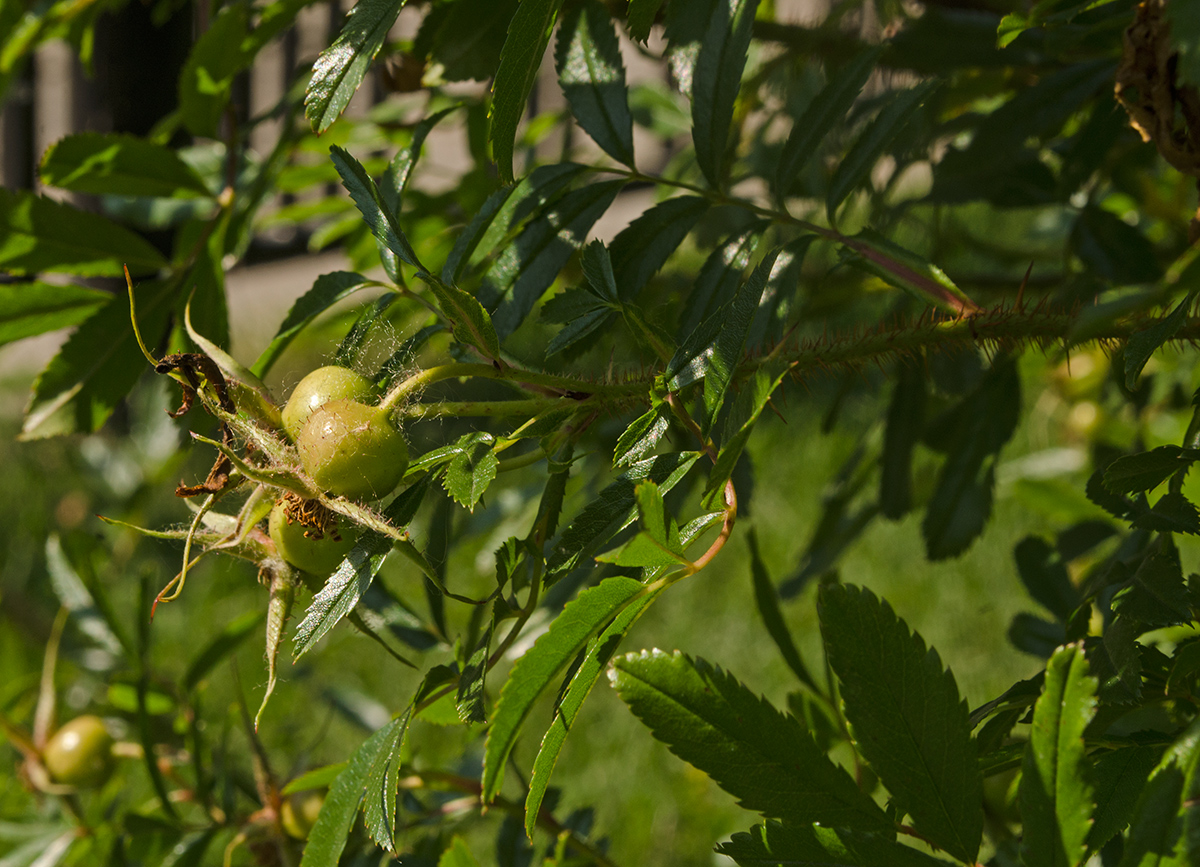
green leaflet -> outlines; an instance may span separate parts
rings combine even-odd
[[[709,208],[709,200],[698,196],[678,196],[659,203],[643,212],[613,239],[610,250],[614,279],[620,298],[630,300],[636,297],[650,279],[679,247],[699,219]]]
[[[23,191],[16,192],[0,188],[0,270],[16,275],[31,275],[47,271],[90,277],[108,276],[119,277],[125,264],[135,275],[155,272],[166,264],[160,253],[139,236],[103,217]]]
[[[304,327],[335,303],[372,284],[368,278],[353,272],[339,271],[321,275],[314,281],[313,286],[294,302],[275,336],[253,364],[251,370],[259,377],[264,376],[278,358]]]
[[[303,620],[297,625],[294,637],[293,659],[297,659],[310,650],[343,617],[350,613],[370,585],[395,543],[391,537],[363,529],[355,545],[337,569],[314,596]],[[428,477],[412,485],[395,498],[384,512],[384,517],[395,527],[404,528],[411,522],[428,488]]]
[[[1193,462],[1200,458],[1200,450],[1170,445],[1164,445],[1148,451],[1119,457],[1111,462],[1104,470],[1103,483],[1107,490],[1115,494],[1127,494],[1151,491],[1175,474],[1188,469]]]
[[[71,285],[61,285],[33,281],[21,283],[0,284],[0,345],[61,328],[77,325],[96,312],[111,296],[103,291]]]
[[[697,161],[706,178],[714,188],[719,188],[725,180],[727,152],[736,101],[747,56],[758,0],[716,0],[694,66],[692,85],[693,138]]]
[[[1200,853],[1200,726],[1200,720],[1195,720],[1167,751],[1142,790],[1132,817],[1123,856],[1117,867],[1186,867],[1195,863]]]
[[[481,723],[486,721],[485,706],[486,699],[485,686],[487,666],[494,626],[494,619],[489,621],[471,654],[464,662],[459,679],[457,692],[455,701],[460,720],[465,723]]]
[[[487,488],[496,477],[498,460],[493,449],[495,437],[487,432],[477,432],[463,436],[456,444],[457,451],[448,463],[443,479],[445,489],[458,503],[472,512]]]
[[[583,510],[563,533],[547,560],[547,576],[560,576],[582,565],[602,545],[636,519],[635,488],[639,482],[648,479],[656,483],[664,493],[670,490],[687,472],[699,457],[697,452],[682,452],[649,458],[634,464],[621,476],[601,491],[597,497]]]
[[[1019,542],[1014,550],[1014,558],[1020,578],[1032,597],[1048,609],[1061,622],[1067,622],[1082,600],[1079,592],[1071,582],[1066,566],[1058,556],[1053,546],[1041,537],[1029,536]]]
[[[1023,818],[1022,861],[1028,867],[1077,867],[1086,858],[1086,840],[1091,827],[1094,807],[1091,767],[1085,755],[1084,731],[1096,712],[1096,679],[1090,676],[1082,645],[1070,645],[1056,650],[1047,667],[1044,691],[1035,706],[1030,737],[1024,752],[1020,789],[1021,814]]]
[[[494,361],[500,359],[500,348],[499,339],[491,317],[475,297],[469,293],[455,286],[446,284],[429,274],[428,284],[436,299],[439,307],[450,321],[455,338],[463,343],[475,347],[484,357]]]
[[[1197,294],[1200,290],[1192,290],[1176,307],[1172,312],[1156,323],[1131,335],[1126,346],[1124,354],[1125,363],[1124,368],[1126,388],[1132,391],[1146,363],[1155,351],[1174,336],[1187,317]]]
[[[583,592],[565,607],[549,628],[516,663],[501,691],[486,742],[481,798],[485,804],[493,800],[502,782],[504,765],[514,745],[521,726],[535,701],[556,677],[586,645],[589,639],[645,589],[640,582],[620,576],[614,576]]]
[[[881,456],[880,491],[879,499],[882,513],[891,520],[900,519],[912,506],[912,457],[925,423],[926,386],[923,373],[918,365],[904,362],[897,365],[897,379],[888,409],[883,451]]]
[[[411,706],[384,728],[386,734],[368,769],[364,782],[365,796],[363,809],[366,828],[372,839],[381,847],[389,851],[395,851],[396,813],[396,803],[401,763],[401,749],[406,733],[412,710]]]
[[[514,179],[513,166],[513,149],[518,124],[525,111],[528,98],[561,4],[561,0],[523,0],[510,23],[492,89],[491,128],[489,134],[494,158],[502,183],[512,183]]]
[[[407,715],[390,722],[378,730],[356,750],[334,781],[325,799],[318,817],[309,835],[299,867],[336,867],[366,792],[367,779],[381,757],[391,755],[397,729],[402,733],[407,721]]]
[[[441,855],[437,863],[437,867],[479,867],[479,862],[472,854],[465,840],[460,835],[455,835],[449,847]]]
[[[1119,749],[1101,756],[1096,760],[1094,773],[1096,801],[1093,824],[1089,832],[1087,842],[1090,852],[1098,851],[1110,839],[1126,827],[1133,812],[1136,802],[1159,758],[1158,749],[1146,746],[1132,746]]]
[[[265,643],[265,656],[267,663],[267,681],[262,700],[254,720],[254,727],[257,732],[270,699],[276,686],[278,677],[278,654],[283,642],[284,630],[291,613],[294,602],[297,579],[296,573],[291,568],[275,571],[271,578],[269,600],[266,620]]]
[[[588,0],[570,8],[560,27],[555,59],[560,85],[576,120],[604,151],[618,161],[634,167],[632,128],[633,123],[628,104],[624,68],[612,19],[607,9],[596,0]]]
[[[909,89],[888,94],[886,104],[873,121],[859,137],[838,164],[827,192],[826,207],[830,221],[835,222],[836,211],[849,193],[865,181],[878,159],[913,119],[922,105],[939,86],[939,81],[933,80]]]
[[[659,403],[633,421],[618,438],[613,457],[613,466],[618,467],[639,461],[652,451],[661,437],[669,427],[669,407],[664,403]]]
[[[833,76],[794,123],[779,160],[774,179],[774,189],[777,199],[785,198],[797,174],[815,154],[820,143],[836,123],[841,120],[850,109],[875,66],[882,51],[878,48],[869,48],[847,63]]]
[[[374,236],[402,261],[422,272],[426,272],[398,224],[396,215],[387,207],[377,186],[360,163],[347,151],[333,144],[330,148],[331,158],[346,188],[369,226]],[[360,4],[373,2],[371,0],[361,0]]]
[[[755,532],[751,530],[747,537],[751,558],[751,570],[756,606],[768,632],[789,667],[800,681],[816,693],[821,693],[799,654],[780,609],[778,594],[762,560]]]
[[[735,834],[729,842],[719,844],[716,851],[734,860],[741,867],[840,867],[950,867],[948,862],[927,855],[882,836],[875,836],[841,828],[809,827],[772,822],[755,826],[750,831]]]
[[[106,305],[80,325],[38,377],[22,428],[21,438],[33,439],[70,433],[95,431],[102,425],[148,367],[134,338],[127,296],[114,296]],[[137,307],[141,332],[150,345],[157,343],[166,328],[174,298],[173,285],[157,281],[147,281],[136,288]]]
[[[359,0],[347,15],[342,28],[334,42],[320,54],[315,64],[305,97],[305,114],[315,132],[320,133],[327,129],[339,116],[361,83],[372,61],[382,46],[389,32],[406,0]]]
[[[39,170],[42,181],[52,186],[84,193],[166,197],[177,196],[209,196],[210,192],[196,172],[171,149],[130,135],[90,133],[74,134],[61,139],[48,149],[42,159]]]
[[[892,823],[870,797],[861,792],[847,772],[833,763],[793,717],[781,713],[729,674],[700,659],[656,650],[624,655],[613,662],[609,677],[618,693],[643,723],[678,756],[697,767],[738,799],[741,806],[777,818],[886,832]]]
[[[908,292],[921,301],[941,310],[957,315],[976,311],[978,307],[953,282],[940,268],[921,257],[895,244],[869,228],[865,228],[855,236],[842,239],[846,251],[845,258],[847,262],[879,277],[886,282]]]
[[[952,674],[944,668],[939,656],[884,603],[867,590],[847,585],[824,585],[819,596],[820,621],[829,661],[841,684],[845,713],[859,749],[890,793],[897,807],[911,816],[915,830],[956,858],[973,863],[979,848],[983,827],[982,782],[976,763],[976,744],[971,736],[966,704],[960,697]]]
[[[1191,620],[1191,602],[1180,564],[1176,556],[1166,553],[1152,553],[1144,559],[1134,574],[1113,596],[1112,605],[1114,612],[1123,618],[1128,618],[1149,626],[1166,626],[1186,623]]]
[[[220,8],[206,30],[193,45],[178,81],[180,115],[186,129],[194,135],[216,137],[221,116],[229,103],[234,76],[248,65],[254,55],[245,44],[249,28],[248,7],[242,4],[229,4]]]
[[[721,491],[731,477],[748,441],[752,429],[774,393],[789,374],[787,368],[775,375],[765,368],[759,368],[755,373],[754,380],[742,389],[732,411],[726,417],[725,429],[717,459],[710,472],[705,492],[711,494]]]
[[[681,339],[690,334],[719,307],[733,297],[767,224],[759,220],[745,230],[728,238],[708,256],[700,270],[691,292],[689,304],[681,317],[678,333]]]
[[[651,28],[664,0],[631,0],[628,6],[627,17],[627,23],[630,35],[636,40],[645,43],[649,36]]]

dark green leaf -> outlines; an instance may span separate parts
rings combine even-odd
[[[949,863],[922,853],[883,836],[862,833],[847,829],[771,823],[755,826],[750,831],[735,834],[729,842],[719,844],[716,851],[734,860],[741,867],[862,867],[950,867]]]
[[[396,215],[387,207],[377,186],[359,162],[344,149],[334,145],[330,147],[331,157],[345,187],[370,227],[373,235],[402,261],[422,272],[426,270],[420,262],[396,220]],[[371,3],[377,0],[361,0],[355,11],[362,5]]]
[[[898,520],[908,512],[912,504],[912,456],[925,424],[926,384],[922,369],[917,364],[901,363],[898,367],[896,381],[888,410],[881,463],[880,482],[880,504],[883,515],[892,520]]]
[[[89,277],[122,276],[122,265],[127,265],[133,274],[154,272],[166,264],[162,256],[142,238],[102,217],[23,191],[14,192],[0,187],[0,270],[17,275],[34,274],[45,271],[60,272]]]
[[[563,533],[547,560],[547,574],[551,576],[563,574],[586,563],[593,553],[616,534],[633,522],[636,516],[635,489],[639,482],[648,479],[656,483],[664,493],[672,488],[687,472],[699,457],[697,452],[684,452],[657,456],[636,463],[598,494]]]
[[[617,180],[592,184],[568,193],[530,223],[518,237],[515,246],[519,262],[500,261],[489,271],[488,278],[495,290],[502,292],[511,285],[494,315],[496,331],[504,339],[516,330],[530,313],[538,300],[551,285],[573,252],[583,245],[589,230],[608,208],[626,182]]]
[[[1103,478],[1104,488],[1115,494],[1128,494],[1152,490],[1175,474],[1190,467],[1191,463],[1200,458],[1200,450],[1186,449],[1173,445],[1164,445],[1146,452],[1118,457],[1106,467]]]
[[[551,682],[575,657],[590,639],[645,590],[640,582],[620,576],[614,576],[583,592],[565,607],[549,628],[516,663],[502,689],[486,741],[482,791],[483,803],[490,803],[498,792],[503,776],[503,769],[521,727],[533,704]]]
[[[780,252],[778,248],[766,255],[743,286],[739,288],[727,308],[722,313],[723,324],[708,356],[704,360],[704,385],[703,398],[707,414],[701,429],[707,435],[724,404],[725,394],[733,374],[743,357],[747,335],[757,312],[764,289]]]
[[[197,174],[171,149],[133,136],[121,134],[77,133],[59,140],[46,151],[39,168],[42,181],[48,185],[84,193],[166,197],[182,195],[207,196],[210,192]]]
[[[1139,515],[1132,522],[1132,527],[1164,533],[1186,533],[1200,536],[1200,513],[1195,505],[1182,494],[1175,492],[1168,492],[1161,497],[1149,511]]]
[[[702,43],[712,23],[719,5],[718,0],[677,0],[666,5],[665,35],[668,43],[667,57],[671,71],[680,92],[689,99],[693,97],[695,67]],[[723,16],[726,23],[729,18],[727,6]]]
[[[732,476],[737,463],[743,452],[752,428],[767,405],[772,395],[790,372],[786,369],[774,376],[765,368],[759,368],[755,373],[754,381],[744,387],[732,412],[727,416],[724,434],[718,456],[710,473],[706,491],[711,492],[721,490]]]
[[[310,650],[337,622],[354,608],[375,577],[394,544],[392,538],[370,531],[362,531],[354,547],[313,598],[304,618],[297,626],[294,638],[293,658],[298,658]],[[384,516],[394,527],[405,527],[411,522],[428,488],[428,478],[412,485],[395,498],[384,512]]]
[[[254,55],[245,41],[249,30],[248,7],[235,2],[222,7],[193,45],[178,80],[179,110],[184,126],[193,135],[217,138],[219,123],[230,101],[235,76],[250,63]]]
[[[603,326],[614,313],[612,308],[598,301],[588,293],[580,292],[579,295],[586,296],[586,306],[575,316],[568,320],[566,324],[547,345],[546,352],[547,359],[560,352],[567,350]],[[561,294],[555,298],[564,298]]]
[[[357,749],[331,786],[305,846],[299,867],[336,867],[366,792],[366,781],[379,756],[390,752],[390,744],[397,729],[403,729],[406,724],[407,716],[392,721],[377,731]]]
[[[627,12],[627,24],[631,36],[636,40],[645,43],[649,37],[651,28],[662,5],[663,0],[631,0]]]
[[[1072,248],[1093,274],[1116,285],[1148,283],[1159,279],[1162,274],[1153,245],[1138,229],[1126,223],[1114,214],[1104,209],[1089,205],[1081,212],[1071,233]]]
[[[877,63],[881,49],[873,47],[856,56],[837,71],[794,123],[778,162],[773,180],[775,193],[778,198],[785,198],[797,174],[814,155],[820,143],[828,133],[846,114],[855,101]]]
[[[1066,639],[1066,629],[1061,622],[1052,622],[1025,612],[1019,612],[1013,619],[1007,632],[1008,639],[1019,650],[1047,660]]]
[[[1194,720],[1167,751],[1142,789],[1132,817],[1123,856],[1117,867],[1180,867],[1195,863],[1198,852],[1197,822],[1200,818],[1200,720]]]
[[[1144,559],[1133,576],[1112,598],[1113,611],[1122,616],[1150,626],[1166,626],[1186,623],[1192,618],[1188,594],[1179,562],[1175,557],[1164,553],[1154,553]]]
[[[396,803],[401,765],[401,749],[406,733],[411,712],[409,708],[385,727],[386,736],[382,740],[366,774],[364,782],[365,797],[364,804],[364,817],[366,828],[372,839],[381,847],[389,851],[395,850],[396,816]]]
[[[758,545],[756,535],[752,529],[747,537],[751,555],[751,571],[757,608],[769,634],[778,648],[784,660],[796,675],[801,682],[817,693],[819,690],[803,662],[787,627],[780,609],[778,594],[762,560]]]
[[[75,331],[38,377],[22,428],[22,438],[31,439],[74,433],[92,432],[100,427],[149,366],[136,343],[132,327],[127,296],[114,297]],[[137,307],[140,329],[148,344],[155,345],[165,332],[174,299],[171,284],[148,280],[136,289]]]
[[[1125,829],[1133,812],[1138,796],[1144,790],[1148,777],[1158,761],[1158,749],[1146,746],[1132,746],[1114,750],[1096,759],[1094,772],[1096,803],[1094,822],[1086,840],[1090,851],[1098,851],[1114,836]]]
[[[1198,290],[1192,290],[1176,307],[1171,313],[1155,324],[1131,334],[1124,352],[1124,371],[1126,388],[1132,391],[1147,361],[1164,343],[1172,338],[1186,319],[1196,296]]]
[[[669,426],[669,409],[665,403],[659,403],[633,421],[618,439],[613,458],[613,466],[618,467],[641,460],[652,451]]]
[[[498,462],[493,447],[496,438],[484,431],[466,435],[457,442],[458,450],[447,466],[443,481],[444,488],[457,502],[472,512],[483,494],[496,476]]]
[[[347,15],[341,30],[332,44],[321,53],[313,67],[313,72],[305,97],[305,114],[315,132],[321,133],[335,121],[349,102],[362,81],[372,61],[384,43],[406,0],[359,0]]]
[[[555,60],[560,85],[576,120],[603,150],[619,162],[634,167],[632,119],[628,105],[624,69],[616,33],[608,10],[596,0],[587,0],[571,7],[560,26]]]
[[[555,715],[543,738],[532,769],[525,806],[525,832],[531,837],[546,793],[550,778],[567,735],[575,723],[583,703],[631,626],[653,602],[661,589],[633,599],[600,634],[589,640],[583,660],[572,676],[564,696],[555,709]]]
[[[446,81],[483,80],[490,79],[497,70],[506,32],[518,6],[517,0],[460,0],[431,9],[426,15],[414,43],[414,53],[421,52],[427,44],[431,61],[442,65],[442,76]]]
[[[1084,731],[1095,715],[1097,682],[1089,673],[1088,664],[1081,645],[1068,645],[1055,652],[1047,666],[1044,691],[1035,706],[1029,742],[1025,748],[1019,792],[1023,829],[1021,853],[1023,863],[1031,867],[1076,867],[1085,860],[1086,840],[1091,827],[1094,806],[1091,767],[1085,755]]]
[[[690,334],[708,317],[731,298],[740,284],[742,276],[759,241],[765,227],[763,223],[757,222],[748,229],[727,239],[709,255],[701,268],[690,293],[688,304],[681,318],[679,335],[683,337]]]
[[[562,0],[526,0],[520,4],[510,23],[492,88],[491,128],[489,134],[494,158],[502,183],[513,183],[513,149],[518,124],[525,112],[527,101],[550,37]]]
[[[965,550],[981,532],[990,514],[996,454],[1015,430],[1020,408],[1020,384],[1015,364],[1011,360],[999,359],[981,384],[939,425],[950,446],[950,453],[940,473],[922,525],[928,556],[935,560],[955,556]]]
[[[103,291],[70,285],[62,285],[31,281],[32,282],[0,284],[0,345],[61,328],[77,325],[96,312],[111,296]]]
[[[736,101],[747,56],[758,0],[717,0],[713,7],[695,64],[692,86],[693,137],[697,161],[703,173],[713,187],[719,187],[724,181],[726,156]]]
[[[620,656],[613,662],[610,678],[622,699],[672,752],[711,776],[716,783],[739,799],[740,805],[772,817],[866,829],[888,830],[892,823],[868,795],[863,794],[846,771],[833,763],[817,746],[808,732],[792,717],[779,712],[726,672],[678,652],[670,655],[658,650]]]
[[[263,351],[251,369],[258,376],[264,376],[286,348],[303,328],[331,306],[372,283],[369,279],[357,273],[339,271],[319,276],[308,291],[294,302],[271,342]]]
[[[486,358],[499,361],[500,355],[499,339],[491,317],[475,297],[463,290],[431,277],[428,284],[437,300],[439,306],[450,322],[455,339],[474,347]]]
[[[456,700],[456,705],[460,719],[465,723],[480,723],[486,721],[485,704],[485,681],[494,623],[490,620],[465,663],[459,678]]]
[[[942,666],[939,656],[884,603],[868,591],[850,586],[824,585],[818,598],[821,628],[831,666],[841,682],[845,712],[860,751],[891,794],[896,808],[910,815],[916,831],[954,857],[973,863],[982,835],[982,781],[976,765],[976,746],[971,736],[966,704],[961,699],[952,674]]]
[[[1029,536],[1020,541],[1015,548],[1014,555],[1019,576],[1032,597],[1044,606],[1060,620],[1065,623],[1082,601],[1081,595],[1071,582],[1066,566],[1059,557],[1055,548],[1041,537]]]
[[[851,192],[866,180],[877,161],[920,111],[921,108],[940,84],[936,79],[902,91],[892,91],[880,112],[839,161],[826,195],[827,214],[832,222],[839,206]]]
[[[694,225],[710,206],[707,200],[697,196],[679,196],[659,203],[642,213],[614,238],[610,246],[615,281],[620,297],[627,300],[635,298],[650,279],[679,247]]]
[[[263,621],[265,614],[259,611],[247,611],[232,620],[197,653],[189,664],[182,682],[183,691],[189,693],[207,676],[210,671],[238,647]]]

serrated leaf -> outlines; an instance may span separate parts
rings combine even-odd
[[[298,580],[295,572],[289,568],[276,571],[271,575],[265,634],[265,657],[267,664],[267,680],[262,700],[254,719],[254,729],[257,731],[277,683],[278,677],[278,654],[283,642],[284,631],[294,603],[296,585]]]
[[[766,226],[764,222],[756,222],[743,231],[729,237],[708,256],[695,279],[687,305],[681,316],[678,334],[683,338],[690,334],[706,319],[733,296],[741,282],[743,273],[748,265]]]
[[[608,10],[596,0],[590,0],[571,7],[560,26],[555,59],[559,82],[575,119],[602,149],[619,162],[633,168],[632,116],[629,110],[624,68],[616,33]]]
[[[839,161],[826,195],[826,208],[830,221],[834,221],[836,212],[847,195],[866,180],[877,161],[919,112],[920,108],[941,84],[935,79],[906,90],[894,91],[887,95],[884,107]]]
[[[724,323],[705,363],[703,399],[706,413],[702,429],[705,434],[710,431],[723,405],[729,383],[744,354],[747,336],[756,315],[763,292],[781,249],[777,248],[766,255],[743,286],[739,288],[723,315]]]
[[[364,818],[367,831],[376,844],[388,851],[396,851],[396,803],[401,765],[401,750],[411,713],[411,706],[384,728],[386,734],[373,758],[364,780],[365,797],[364,804]]]
[[[1181,493],[1170,491],[1160,497],[1151,509],[1136,516],[1131,523],[1134,528],[1156,531],[1162,533],[1186,533],[1200,536],[1200,512],[1195,505]]]
[[[562,0],[523,0],[510,23],[500,58],[500,64],[493,81],[489,139],[502,183],[513,183],[513,149],[518,124],[525,112],[527,101],[550,37]]]
[[[514,246],[517,259],[509,257],[498,261],[488,273],[489,290],[503,296],[494,314],[495,328],[502,338],[506,338],[515,331],[528,316],[538,300],[551,285],[575,250],[582,246],[590,229],[609,207],[625,184],[623,179],[592,184],[570,192],[555,202],[530,222],[517,238]]]
[[[586,645],[589,640],[645,589],[640,582],[621,576],[614,576],[583,592],[566,606],[549,628],[515,664],[501,691],[486,742],[481,798],[485,804],[493,800],[502,782],[504,765],[514,745],[520,729],[533,704],[559,672],[565,668]]]
[[[693,138],[698,164],[711,185],[718,189],[724,180],[726,156],[735,106],[746,61],[753,23],[758,6],[758,0],[717,0],[713,7],[694,67],[692,85]]]
[[[718,456],[709,475],[706,492],[714,492],[722,489],[731,477],[744,449],[754,425],[767,405],[772,395],[791,371],[786,369],[774,375],[767,368],[759,368],[755,373],[754,381],[744,387],[732,412],[727,416],[725,430]]]
[[[973,862],[979,849],[983,826],[982,781],[976,765],[976,744],[971,736],[966,703],[962,701],[952,674],[944,668],[938,655],[884,603],[867,590],[846,585],[824,585],[819,594],[819,616],[830,665],[841,683],[846,716],[860,752],[888,789],[897,808],[911,816],[914,828],[931,842],[962,861]]]
[[[495,438],[487,432],[476,432],[465,436],[456,443],[458,450],[447,466],[443,479],[444,488],[458,503],[473,513],[476,504],[496,476],[498,460],[493,449]]]
[[[915,296],[918,300],[955,315],[961,315],[978,311],[977,305],[966,296],[938,266],[888,240],[868,227],[852,237],[841,239],[850,254],[846,257],[848,262]]]
[[[1176,307],[1172,312],[1153,325],[1135,332],[1130,336],[1124,352],[1124,371],[1126,388],[1132,391],[1135,387],[1137,380],[1150,357],[1165,343],[1172,338],[1186,319],[1199,290],[1192,290]]]
[[[648,40],[651,29],[664,0],[631,0],[628,6],[627,15],[627,24],[630,36],[637,41],[644,43]]]
[[[667,519],[661,491],[652,481],[643,481],[635,488],[635,497],[643,529],[614,555],[607,554],[596,558],[601,562],[611,562],[618,566],[657,569],[690,565],[684,554],[680,541],[678,527]]]
[[[687,472],[700,456],[695,452],[683,452],[653,457],[636,463],[603,490],[576,518],[564,532],[547,560],[547,576],[564,574],[586,562],[598,548],[631,523],[636,518],[635,489],[639,482],[648,479],[656,483],[664,493],[670,490]]]
[[[659,203],[643,212],[615,237],[609,247],[617,291],[622,299],[629,300],[634,299],[650,279],[679,247],[699,219],[711,206],[707,199],[697,196],[678,196]]]
[[[54,143],[45,153],[39,167],[42,183],[82,193],[164,197],[179,196],[209,196],[210,192],[193,169],[171,149],[131,135],[113,133],[107,134],[86,132],[70,135]]]
[[[308,837],[299,867],[336,867],[353,826],[365,794],[367,777],[380,755],[389,752],[389,744],[396,730],[405,725],[405,718],[398,718],[379,729],[358,748],[336,778],[324,800],[319,815]]]
[[[773,180],[775,193],[778,198],[785,198],[797,174],[814,155],[825,136],[846,114],[854,103],[878,61],[882,49],[873,47],[856,56],[837,71],[795,122],[783,147]]]
[[[1058,648],[1048,663],[1043,694],[1035,705],[1029,741],[1025,748],[1019,792],[1023,829],[1021,853],[1023,863],[1031,867],[1077,867],[1085,858],[1087,837],[1091,828],[1094,805],[1090,765],[1085,754],[1084,731],[1096,713],[1096,679],[1090,675],[1087,660],[1080,644]]]
[[[369,226],[374,236],[402,261],[422,272],[426,271],[397,222],[397,217],[387,206],[377,186],[360,163],[347,151],[333,144],[330,148],[331,158],[345,187]],[[376,1],[372,0],[360,0],[359,6]]]
[[[494,361],[500,359],[499,339],[491,317],[475,297],[458,287],[446,284],[437,279],[430,279],[429,285],[441,309],[450,323],[455,338],[465,344],[475,347],[484,357]]]
[[[1104,487],[1113,494],[1127,494],[1150,491],[1177,473],[1186,469],[1200,457],[1200,450],[1183,448],[1173,445],[1164,445],[1148,451],[1119,457],[1112,461],[1104,471],[1103,480]]]
[[[310,650],[338,621],[352,610],[370,585],[396,541],[386,535],[363,529],[354,546],[343,561],[314,596],[303,620],[297,625],[293,639],[293,658],[297,659]],[[428,488],[428,477],[412,485],[395,498],[384,512],[384,517],[395,527],[403,528],[411,522]]]
[[[58,329],[77,325],[93,314],[111,298],[110,294],[99,290],[71,285],[62,285],[32,281],[19,283],[0,284],[0,347],[11,342]]]
[[[133,275],[154,272],[166,264],[161,254],[139,236],[103,217],[23,191],[11,191],[0,187],[0,270],[16,275],[31,275],[46,271],[68,273],[87,277],[122,276],[122,265],[127,265]]]
[[[870,797],[861,792],[845,770],[833,764],[794,717],[782,714],[730,675],[700,659],[656,650],[622,656],[613,661],[609,679],[636,716],[678,756],[708,774],[716,783],[739,799],[740,805],[772,817],[866,829],[887,830],[892,824]]]
[[[1014,556],[1019,576],[1032,597],[1048,609],[1060,621],[1065,623],[1082,601],[1081,594],[1071,582],[1065,563],[1060,559],[1055,548],[1048,541],[1036,536],[1030,536],[1021,540],[1014,549]]]
[[[1180,564],[1175,557],[1164,553],[1154,553],[1144,559],[1132,577],[1112,596],[1112,609],[1120,616],[1132,619],[1149,626],[1166,626],[1185,623],[1191,620],[1190,600]]]
[[[342,112],[361,83],[371,63],[386,39],[404,4],[404,0],[359,0],[347,15],[343,26],[334,42],[320,54],[313,66],[313,72],[305,96],[305,114],[315,132],[320,133],[326,130]]]
[[[456,707],[461,721],[465,723],[480,723],[486,721],[485,706],[485,682],[494,621],[489,621],[471,654],[464,664],[459,679],[456,700]]]
[[[1117,867],[1184,867],[1194,863],[1200,852],[1200,828],[1196,827],[1200,819],[1200,721],[1195,719],[1166,752],[1141,791],[1131,819],[1123,855]]]
[[[549,784],[549,780],[568,733],[574,725],[583,703],[619,646],[621,640],[636,621],[658,597],[661,588],[634,599],[624,607],[604,630],[588,641],[584,657],[573,675],[561,700],[556,707],[553,720],[544,735],[530,775],[529,788],[525,804],[525,833],[531,837]]]
[[[578,293],[588,296],[587,306],[578,315],[569,320],[547,345],[545,357],[548,359],[560,352],[567,350],[603,326],[614,313],[612,308],[597,301],[587,293]]]
[[[182,681],[182,688],[185,693],[190,693],[222,660],[236,649],[264,620],[265,614],[260,611],[247,611],[232,620],[197,653],[193,657],[187,668]]]
[[[717,851],[742,867],[840,867],[950,867],[949,863],[900,844],[887,837],[861,833],[850,829],[784,824],[770,822],[752,827],[750,832],[736,833],[729,842],[718,844]]]
[[[108,303],[80,325],[37,378],[23,424],[21,438],[28,439],[95,431],[104,423],[139,378],[149,367],[134,338],[127,296],[113,296]],[[148,344],[155,345],[165,331],[175,298],[171,283],[148,281],[136,288],[137,307],[140,329]]]
[[[613,466],[618,467],[634,463],[646,457],[654,448],[659,440],[669,427],[669,409],[665,403],[658,403],[645,413],[634,420],[618,438],[613,457]]]
[[[1094,773],[1096,801],[1093,824],[1089,832],[1087,842],[1090,851],[1097,852],[1113,837],[1126,827],[1133,812],[1137,800],[1158,760],[1158,750],[1148,746],[1132,746],[1117,749],[1096,759]]]

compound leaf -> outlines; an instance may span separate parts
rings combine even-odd
[[[949,863],[905,846],[887,837],[861,833],[850,829],[770,823],[755,826],[748,832],[735,833],[729,842],[718,844],[717,851],[744,867],[777,867],[782,864],[791,867],[920,867],[950,867]]]

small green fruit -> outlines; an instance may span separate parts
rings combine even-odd
[[[281,807],[280,820],[284,831],[290,836],[299,840],[307,839],[308,835],[316,821],[324,801],[324,794],[319,791],[296,792],[284,800]]]
[[[371,380],[348,368],[336,366],[325,366],[312,371],[297,384],[282,412],[283,427],[289,438],[295,441],[308,418],[318,408],[331,400],[340,399],[349,399],[368,404],[374,402],[377,396],[375,385]]]
[[[113,740],[101,719],[91,714],[75,718],[60,728],[48,742],[42,756],[43,762],[51,777],[56,783],[81,788],[94,788],[103,784],[108,778],[114,766],[114,757],[112,752]]]
[[[310,416],[296,440],[302,467],[323,491],[356,500],[378,500],[392,491],[401,480],[408,465],[408,448],[403,436],[383,410],[352,400],[340,399],[327,402]]]
[[[289,501],[279,500],[271,511],[268,521],[269,534],[280,556],[289,563],[299,569],[317,575],[327,575],[334,571],[354,545],[354,533],[343,530],[344,521],[337,521],[335,515],[331,518],[333,526],[321,531],[305,526],[294,515],[289,517]]]

